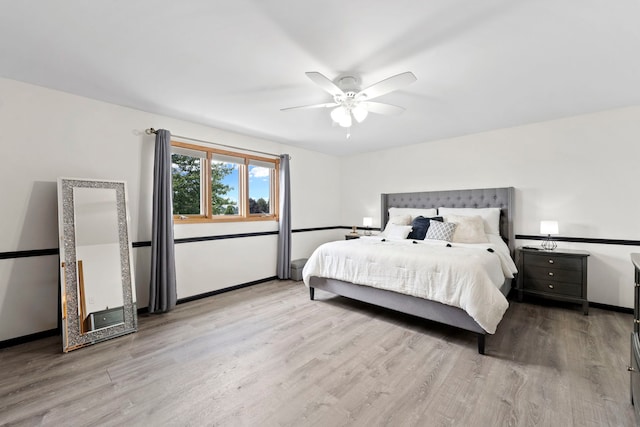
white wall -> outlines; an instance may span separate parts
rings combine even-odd
[[[539,235],[539,220],[554,219],[559,221],[561,235],[574,237],[640,240],[640,197],[633,191],[640,174],[637,163],[640,158],[640,107],[632,107],[466,136],[350,157],[342,159],[342,223],[346,225],[361,224],[362,216],[372,216],[379,227],[380,193],[514,186],[516,190],[515,234]],[[590,251],[588,296],[590,301],[624,307],[633,307],[633,271],[628,257],[631,252],[640,252],[640,247],[559,243],[561,247],[586,249]]]
[[[308,228],[340,225],[340,205],[336,203],[340,189],[339,159],[321,154],[123,107],[6,79],[0,79],[0,120],[3,166],[0,170],[0,252],[23,251],[58,247],[56,178],[60,176],[84,178],[124,180],[128,186],[132,241],[150,241],[151,201],[154,138],[142,132],[149,127],[168,129],[174,134],[269,152],[291,154],[292,206],[292,228]],[[182,298],[270,277],[275,275],[276,235],[176,245],[178,297]],[[0,341],[55,328],[57,324],[58,256],[35,257],[0,260]],[[176,226],[175,237],[194,237],[278,230],[275,222],[183,225]],[[135,248],[133,255],[138,307],[145,307],[148,301],[149,247]],[[339,230],[293,233],[293,258],[306,257],[317,244],[340,237]]]
[[[637,181],[636,159],[640,158],[640,107],[604,112],[339,159],[330,156],[228,132],[5,79],[0,79],[0,132],[4,161],[0,173],[0,253],[58,247],[56,178],[60,176],[120,180],[128,182],[132,241],[150,241],[151,192],[153,155],[153,138],[142,133],[147,127],[166,128],[177,134],[270,152],[291,154],[292,202],[293,229],[362,224],[362,216],[372,216],[379,226],[380,192],[394,192],[509,186],[516,187],[516,234],[537,234],[540,219],[557,219],[565,236],[640,240],[640,224],[636,220],[640,201],[631,190]],[[178,296],[182,298],[261,279],[275,275],[276,236],[265,236],[176,245]],[[35,257],[0,260],[0,341],[51,329],[57,326],[58,256]],[[627,246],[564,244],[560,246],[588,249],[593,254],[589,262],[589,300],[624,307],[632,307],[633,278],[628,254],[640,248]],[[180,225],[174,230],[177,238],[277,230],[277,224],[270,222]],[[292,259],[306,257],[322,242],[342,238],[345,230],[293,233]],[[148,300],[149,247],[135,248],[133,254],[138,306],[145,307]]]

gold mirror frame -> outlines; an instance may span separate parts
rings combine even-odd
[[[132,265],[132,246],[129,236],[126,182],[85,179],[58,178],[58,215],[60,242],[61,325],[62,329],[63,351],[66,352],[102,341],[137,331],[137,308],[135,298],[135,289]],[[77,259],[76,212],[74,200],[74,189],[115,189],[115,204],[117,219],[117,236],[112,236],[119,244],[119,257],[120,283],[114,283],[122,292],[122,315],[118,312],[118,319],[110,324],[94,328],[88,328],[86,322],[90,315],[86,313],[87,302],[84,298],[85,287],[84,283],[82,261]],[[100,228],[100,223],[94,225]],[[109,310],[104,310],[105,316]]]

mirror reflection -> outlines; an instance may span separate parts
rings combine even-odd
[[[125,182],[82,179],[59,178],[58,182],[61,273],[61,296],[63,348],[65,352],[137,330],[137,318],[131,258],[131,243],[129,238]]]
[[[73,189],[74,198],[76,253],[78,276],[78,308],[82,333],[124,322],[122,286],[113,286],[121,282],[121,269],[116,194],[116,189],[98,188],[78,188]]]

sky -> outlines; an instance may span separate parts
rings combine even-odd
[[[257,166],[249,165],[249,188],[250,194],[249,196],[255,200],[262,198],[268,201],[269,199],[269,169]],[[223,184],[233,187],[235,189],[227,196],[237,202],[238,196],[238,170],[235,168],[233,173],[227,176],[222,180]]]
[[[249,195],[256,199],[263,198],[268,201],[269,199],[269,195],[270,169],[262,167],[254,166],[249,165],[249,186],[251,194]]]

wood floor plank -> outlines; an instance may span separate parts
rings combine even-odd
[[[180,305],[165,315],[144,315],[139,318],[139,332],[62,355],[60,337],[52,337],[0,350],[0,425],[50,426],[87,425],[338,426],[608,426],[635,426],[629,395],[629,335],[632,329],[632,315],[592,308],[586,317],[578,307],[512,302],[495,335],[487,337],[487,356],[477,355],[475,334],[317,291],[315,301],[309,301],[307,289],[300,282],[274,281]]]

